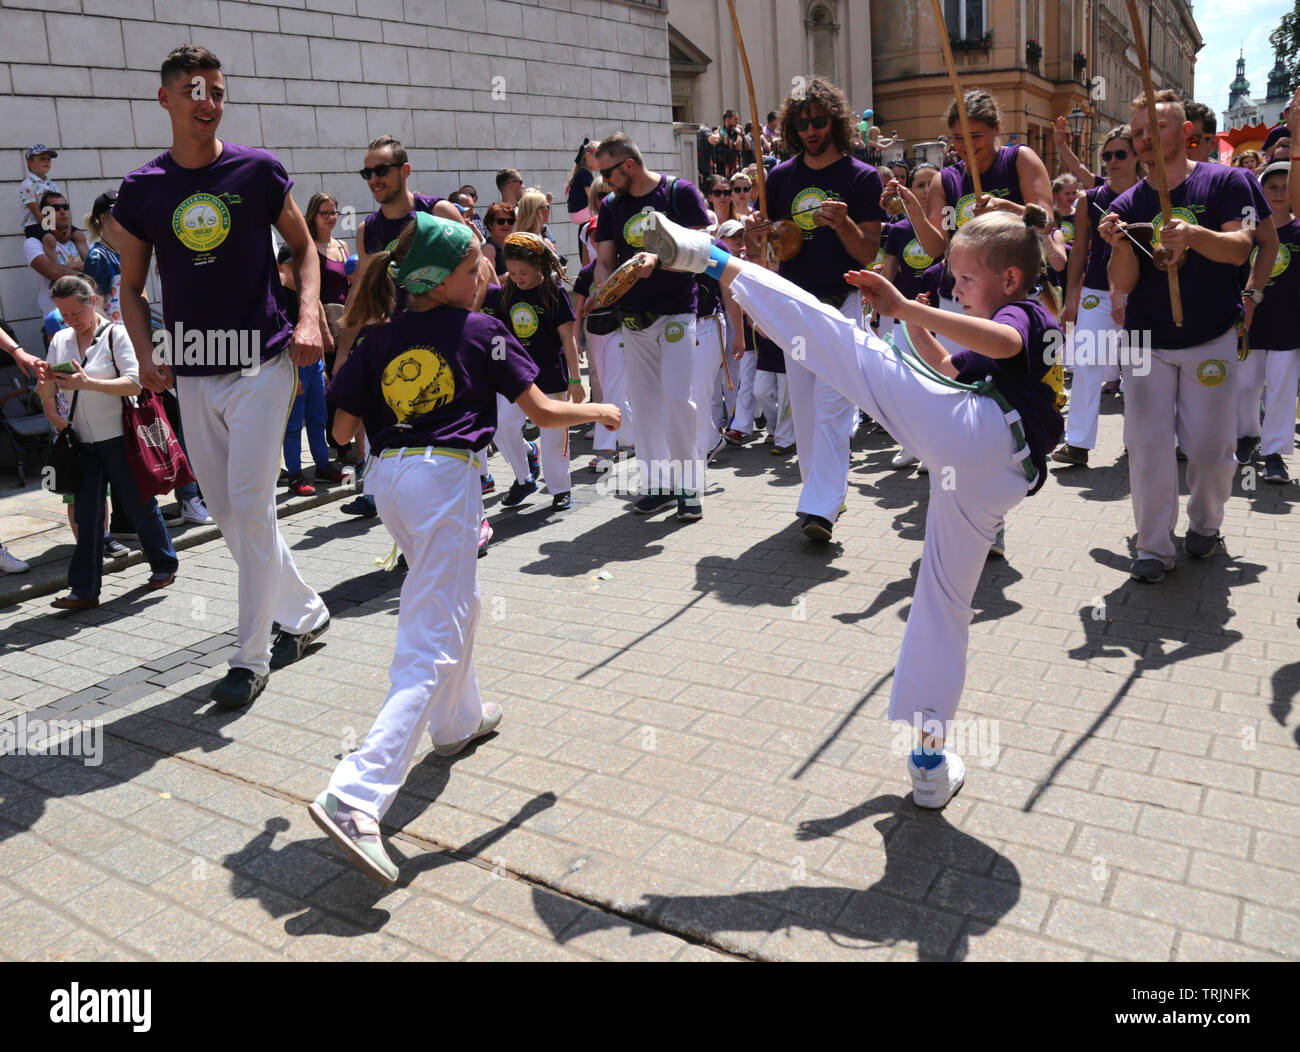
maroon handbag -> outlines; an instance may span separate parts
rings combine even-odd
[[[127,459],[138,488],[141,500],[145,501],[196,481],[185,455],[169,421],[162,400],[152,391],[143,388],[139,395],[122,399],[123,435]],[[109,346],[111,357],[113,351],[112,332],[110,328]]]

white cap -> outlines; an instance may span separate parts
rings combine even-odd
[[[722,223],[718,229],[717,234],[717,238],[730,237],[744,233],[744,224],[735,219],[731,219]]]

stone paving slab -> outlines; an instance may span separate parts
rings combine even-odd
[[[303,807],[369,726],[386,690],[401,579],[373,565],[391,546],[381,523],[348,520],[329,504],[302,509],[280,523],[305,578],[323,592],[334,616],[330,632],[304,662],[279,672],[247,713],[216,712],[205,697],[231,645],[236,608],[233,563],[219,540],[187,549],[174,587],[141,599],[135,567],[105,579],[105,604],[90,617],[49,614],[37,600],[0,610],[0,715],[103,720],[103,766],[85,768],[74,757],[0,757],[0,909],[22,923],[4,926],[0,955],[16,959],[355,959],[1210,960],[1300,958],[1300,770],[1295,580],[1300,579],[1295,487],[1237,488],[1224,528],[1230,555],[1180,565],[1161,587],[1127,579],[1132,523],[1115,401],[1107,401],[1094,469],[1059,473],[1008,518],[1009,561],[990,563],[976,598],[963,711],[968,785],[940,815],[913,806],[897,736],[883,717],[923,536],[926,480],[888,469],[892,448],[878,433],[856,439],[848,508],[828,549],[809,546],[792,521],[798,469],[756,446],[727,452],[711,471],[703,524],[629,515],[623,497],[597,492],[583,441],[576,440],[574,510],[554,517],[541,495],[512,513],[486,498],[497,539],[479,567],[484,611],[475,652],[482,690],[508,713],[499,733],[449,762],[421,752],[386,822],[403,881],[387,890],[353,873],[308,820]]]

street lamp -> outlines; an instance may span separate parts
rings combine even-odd
[[[1077,154],[1079,140],[1087,115],[1076,103],[1072,110],[1066,116],[1074,138],[1075,150]]]

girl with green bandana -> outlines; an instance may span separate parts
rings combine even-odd
[[[391,316],[398,284],[408,292],[407,307],[386,323],[363,328],[345,365],[336,374],[327,394],[337,410],[333,433],[340,445],[352,440],[364,425],[374,460],[366,481],[381,517],[409,564],[401,595],[396,650],[390,670],[391,688],[376,722],[360,747],[344,759],[308,812],[358,869],[381,884],[395,884],[399,872],[381,842],[379,824],[401,785],[426,727],[438,756],[452,756],[495,729],[503,716],[500,705],[480,699],[471,653],[481,605],[475,564],[483,502],[475,455],[491,442],[497,426],[497,393],[516,403],[541,427],[561,428],[592,421],[618,428],[620,411],[612,405],[561,403],[545,396],[536,385],[537,367],[502,321],[470,310],[477,292],[480,250],[469,226],[419,212],[392,249],[370,259],[347,310],[358,319]]]

